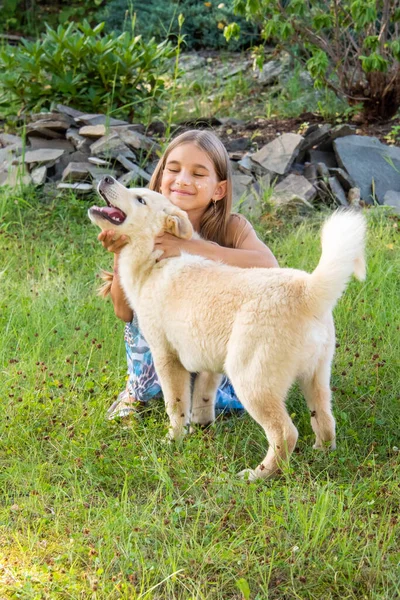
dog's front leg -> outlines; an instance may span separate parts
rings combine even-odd
[[[222,375],[208,372],[201,372],[196,377],[194,385],[192,407],[192,423],[206,426],[215,420],[215,402],[217,390],[222,378]]]
[[[177,358],[169,356],[159,357],[154,356],[154,362],[156,371],[158,375],[163,393],[166,409],[170,422],[168,437],[175,440],[182,438],[188,432],[190,420],[190,373],[185,369]]]

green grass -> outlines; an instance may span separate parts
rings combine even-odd
[[[126,423],[106,422],[103,414],[124,385],[125,365],[122,323],[116,320],[111,306],[95,296],[96,273],[112,261],[97,241],[97,231],[86,218],[87,203],[70,196],[42,200],[27,189],[24,195],[0,193],[0,321],[1,332],[0,505],[0,599],[144,599],[148,600],[305,599],[399,599],[399,397],[399,266],[399,220],[378,209],[369,212],[368,279],[364,284],[353,281],[335,311],[338,346],[333,368],[334,407],[338,428],[338,451],[328,454],[312,451],[313,437],[305,404],[296,387],[291,392],[287,403],[300,434],[297,449],[285,474],[272,481],[249,484],[236,478],[237,471],[257,464],[267,449],[262,430],[247,416],[219,419],[207,433],[195,433],[176,446],[163,443],[168,424],[162,405],[156,403],[140,419]],[[259,228],[283,265],[312,269],[318,261],[321,214],[300,225],[265,224]]]

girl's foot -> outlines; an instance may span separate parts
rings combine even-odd
[[[125,418],[135,413],[137,413],[137,409],[145,404],[136,400],[134,397],[130,396],[127,390],[120,393],[117,399],[110,407],[107,411],[106,416],[107,420],[112,420],[118,418]]]

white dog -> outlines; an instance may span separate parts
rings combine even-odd
[[[186,214],[161,195],[147,189],[127,189],[110,177],[104,177],[97,189],[108,205],[89,209],[89,218],[103,230],[112,227],[121,235],[127,236],[128,242],[120,253],[119,266],[120,280],[128,301],[138,317],[140,327],[150,347],[161,385],[170,422],[170,438],[178,439],[188,430],[190,422],[204,424],[214,421],[215,395],[223,372],[228,376],[240,401],[253,418],[264,428],[269,444],[267,455],[254,470],[245,470],[250,479],[265,478],[273,474],[290,455],[296,444],[298,433],[286,410],[285,398],[295,379],[299,381],[311,413],[311,424],[316,436],[315,448],[335,447],[335,423],[331,410],[330,374],[335,342],[332,309],[343,292],[352,273],[359,279],[365,278],[364,243],[366,221],[360,213],[339,211],[333,214],[324,225],[322,236],[322,258],[312,274],[298,270],[275,268],[237,268],[185,253],[177,257],[156,262],[160,255],[154,248],[154,238],[164,230],[188,240],[194,232]],[[190,372],[198,373],[194,386],[192,402],[190,396]]]

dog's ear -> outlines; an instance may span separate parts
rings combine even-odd
[[[190,239],[193,234],[193,228],[187,215],[185,212],[178,209],[173,210],[168,212],[165,221],[165,231],[174,235],[177,237],[185,239]]]

